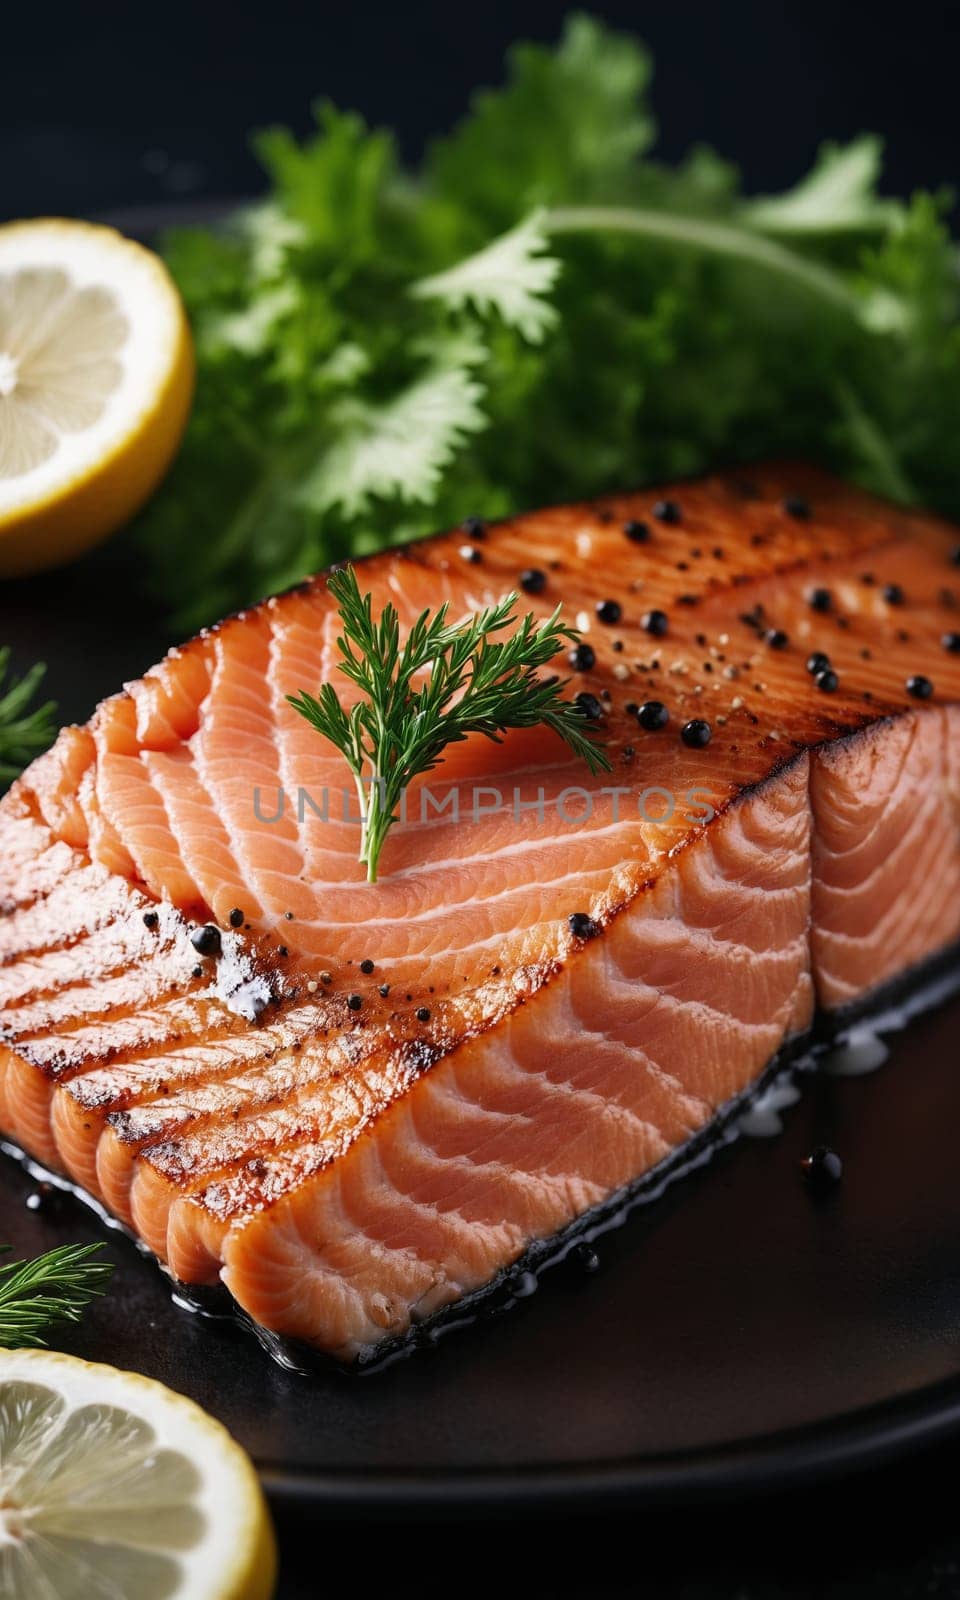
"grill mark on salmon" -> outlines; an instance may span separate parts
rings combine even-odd
[[[894,510],[806,468],[759,469],[749,498],[731,475],[681,487],[682,523],[658,524],[651,493],[532,514],[488,530],[479,564],[463,562],[459,533],[365,560],[361,570],[377,605],[392,597],[405,621],[447,599],[456,615],[500,596],[531,565],[547,573],[545,592],[523,603],[544,616],[560,598],[571,621],[585,616],[598,660],[573,686],[600,696],[614,774],[593,780],[546,729],[451,748],[441,770],[411,787],[407,818],[386,841],[381,884],[368,886],[356,858],[356,824],[289,804],[273,824],[256,818],[251,797],[350,788],[345,764],[286,704],[285,695],[333,673],[337,622],[322,577],[205,632],[100,707],[86,728],[66,729],[0,804],[0,1127],[99,1197],[187,1282],[223,1281],[256,1321],[349,1358],[487,1282],[525,1250],[636,1180],[705,1127],[821,1009],[844,1006],[960,938],[960,657],[940,647],[960,586],[949,559],[957,535],[933,518]],[[453,785],[501,785],[508,802],[465,822],[420,801]],[[638,815],[636,792],[654,788],[682,797],[694,786],[715,814]],[[208,918],[223,928],[224,960],[200,960],[188,935]],[[668,729],[645,734],[625,705],[657,698],[671,709]],[[823,694],[804,667],[811,650],[827,651],[840,685]],[[710,747],[691,750],[677,736],[693,716],[712,723]],[[919,672],[933,680],[935,696],[921,705],[905,686]],[[588,795],[589,816],[564,818],[565,790]],[[642,619],[653,608],[668,613],[667,636],[649,635]],[[621,601],[617,625],[593,620],[603,598]],[[598,936],[577,938],[570,913],[588,912]],[[649,544],[625,540],[625,521],[647,521]],[[259,1018],[236,998],[261,981]],[[826,611],[810,606],[813,587],[830,591]],[[784,508],[799,495],[811,505],[806,519]]]

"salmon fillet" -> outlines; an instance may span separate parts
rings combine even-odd
[[[365,882],[345,763],[287,704],[285,695],[334,679],[338,619],[322,576],[204,632],[98,708],[87,726],[67,728],[0,803],[0,1129],[38,1160],[67,1174],[129,1226],[185,1284],[223,1283],[257,1325],[350,1360],[471,1293],[685,1147],[823,1014],[840,1015],[960,938],[960,580],[956,533],[932,517],[896,510],[807,467],[776,467],[475,526],[363,561],[360,586],[397,605],[404,623],[446,600],[459,616],[522,584],[524,606],[545,617],[558,602],[584,634],[572,688],[591,696],[614,772],[593,777],[547,729],[451,746],[440,769],[413,785],[381,857],[379,883]]]

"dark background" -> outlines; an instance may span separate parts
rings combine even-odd
[[[505,48],[518,36],[553,40],[568,6],[544,0],[393,0],[327,4],[209,0],[183,4],[76,4],[58,9],[24,0],[4,8],[0,123],[0,217],[47,212],[84,214],[161,200],[249,194],[259,179],[245,140],[249,128],[278,120],[306,129],[311,100],[320,93],[398,131],[404,153],[414,160],[425,139],[457,121],[474,86],[499,82]],[[704,139],[741,165],[751,189],[784,187],[806,169],[820,140],[876,130],[888,138],[888,184],[895,192],[953,182],[956,175],[959,6],[930,0],[894,7],[807,0],[598,1],[583,7],[645,37],[656,59],[654,101],[665,159],[677,158],[689,144]]]
[[[0,51],[0,218],[43,213],[93,215],[173,202],[185,207],[252,193],[260,180],[245,140],[250,127],[281,120],[305,132],[312,98],[321,93],[397,130],[404,155],[414,161],[426,139],[457,121],[474,86],[499,82],[504,50],[517,35],[552,40],[568,7],[534,0],[333,5],[224,3],[76,5],[59,11],[22,2],[4,11]],[[363,1585],[462,1587],[463,1581],[552,1593],[644,1593],[679,1600],[861,1600],[960,1595],[960,1542],[956,1490],[960,1450],[948,1445],[913,1462],[792,1496],[695,1509],[611,1514],[605,1518],[526,1519],[522,1527],[463,1525],[322,1529],[286,1515],[283,1520],[284,1600],[312,1596],[332,1574],[330,1542]],[[866,128],[887,138],[886,186],[891,192],[953,184],[958,174],[957,88],[960,6],[924,0],[886,11],[872,6],[742,0],[698,4],[595,1],[588,9],[645,37],[656,59],[653,102],[660,129],[659,154],[674,160],[693,142],[707,141],[741,165],[750,190],[780,189],[804,172],[823,138],[846,139]]]

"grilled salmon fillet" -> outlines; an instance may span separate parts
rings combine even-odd
[[[594,778],[547,729],[451,746],[442,767],[415,785],[382,853],[380,882],[365,882],[345,763],[287,704],[285,695],[334,679],[338,619],[322,576],[201,634],[61,735],[0,803],[0,1125],[7,1137],[96,1196],[187,1284],[222,1282],[258,1325],[352,1359],[493,1280],[527,1251],[649,1173],[710,1124],[820,1012],[838,1013],[960,938],[960,582],[956,532],[930,517],[894,509],[809,468],[774,467],[469,528],[363,561],[360,585],[411,619],[446,600],[458,616],[522,585],[525,606],[545,617],[559,601],[584,638],[570,670],[615,768]]]

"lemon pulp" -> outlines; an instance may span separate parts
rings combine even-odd
[[[0,1353],[0,1593],[14,1600],[195,1600],[266,1600],[274,1592],[275,1560],[272,1532],[259,1486],[248,1459],[222,1427],[189,1402],[147,1379],[42,1351]]]
[[[74,557],[130,519],[159,481],[176,451],[188,415],[194,376],[192,343],[179,294],[159,258],[111,229],[74,222],[43,219],[0,226],[0,577],[39,570]]]

